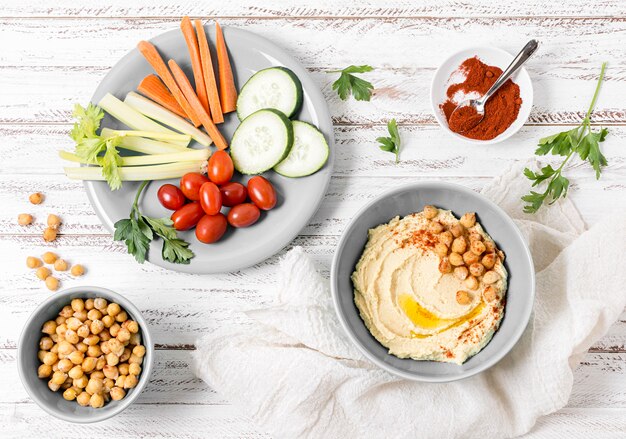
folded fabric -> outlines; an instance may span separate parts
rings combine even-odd
[[[571,201],[565,199],[532,215],[522,214],[520,198],[529,186],[517,167],[496,179],[483,190],[483,194],[498,204],[514,219],[526,238],[532,253],[537,274],[536,300],[530,323],[521,340],[505,358],[489,370],[466,380],[443,384],[430,384],[403,380],[379,369],[362,356],[344,334],[333,309],[327,280],[322,278],[301,248],[294,248],[285,255],[280,264],[276,303],[270,307],[246,312],[247,321],[208,334],[198,341],[193,365],[197,375],[254,420],[260,428],[278,438],[492,438],[517,436],[530,430],[538,418],[558,410],[566,404],[572,389],[573,370],[591,345],[604,334],[626,306],[626,271],[617,266],[626,248],[626,223],[621,219],[608,219],[588,230]]]

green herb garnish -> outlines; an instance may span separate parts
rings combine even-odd
[[[332,89],[337,91],[339,96],[342,100],[346,100],[351,93],[357,101],[370,101],[371,93],[374,87],[371,83],[353,75],[353,73],[364,73],[372,71],[373,67],[366,65],[356,66],[352,65],[342,70],[333,70],[328,73],[341,73],[340,77],[332,85]]]
[[[157,236],[163,240],[162,256],[164,260],[174,263],[186,264],[190,264],[190,259],[194,257],[194,253],[188,248],[189,243],[179,238],[176,231],[172,226],[173,222],[168,218],[153,218],[141,214],[138,205],[139,198],[149,181],[143,181],[138,190],[131,209],[129,218],[120,220],[115,223],[114,241],[124,241],[130,254],[132,254],[139,263],[144,263],[150,242]]]
[[[380,144],[378,145],[381,150],[395,154],[395,162],[398,163],[399,161],[399,156],[401,145],[401,139],[398,132],[397,124],[395,118],[389,121],[387,125],[388,131],[390,135],[389,137],[379,137],[376,139]]]
[[[566,197],[569,186],[569,180],[562,175],[563,168],[573,156],[577,154],[581,160],[589,162],[595,171],[596,179],[599,179],[603,167],[607,165],[607,161],[600,149],[600,143],[604,141],[608,133],[608,129],[602,128],[596,132],[592,130],[590,118],[596,103],[604,76],[606,65],[606,61],[602,66],[596,89],[590,106],[581,124],[572,130],[562,132],[540,139],[535,154],[541,156],[551,154],[566,157],[559,167],[555,169],[550,165],[546,166],[535,172],[527,168],[524,171],[524,175],[533,182],[532,187],[537,186],[546,181],[548,182],[545,191],[542,193],[531,190],[529,194],[522,197],[522,200],[529,204],[524,206],[524,213],[536,213],[546,200],[552,204],[562,197]]]

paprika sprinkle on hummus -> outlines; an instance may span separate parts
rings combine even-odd
[[[449,86],[446,93],[448,99],[440,105],[451,130],[465,137],[477,140],[490,140],[501,134],[517,119],[522,102],[519,86],[509,79],[505,82],[485,104],[485,116],[476,126],[476,118],[480,117],[472,107],[465,107],[454,112],[459,103],[467,99],[475,99],[484,95],[494,83],[502,73],[502,69],[495,66],[489,66],[476,57],[465,60],[459,67],[458,71],[466,76],[463,82],[455,83]],[[455,116],[451,118],[453,111]]]

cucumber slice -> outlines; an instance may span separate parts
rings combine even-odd
[[[237,100],[237,113],[240,120],[243,120],[251,114],[261,109],[270,108],[277,109],[289,117],[293,116],[299,109],[302,103],[302,86],[300,81],[292,71],[283,67],[272,67],[257,72],[245,83],[241,90]]]
[[[252,114],[243,120],[233,135],[230,147],[231,156],[235,169],[244,174],[258,174],[270,169],[287,157],[293,145],[293,129],[291,121],[281,112],[273,109],[263,109]]]
[[[306,122],[298,121],[292,121],[294,136],[294,143],[288,156],[273,168],[276,172],[287,177],[301,177],[310,175],[322,168],[327,161],[329,156],[329,147],[322,132],[314,126]]]

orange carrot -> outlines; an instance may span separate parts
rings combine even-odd
[[[204,82],[206,87],[211,115],[214,123],[218,124],[223,122],[224,120],[219,97],[216,80],[211,57],[209,45],[204,28],[200,20],[196,20],[194,21],[197,34],[204,78]]]
[[[221,105],[223,113],[228,113],[236,110],[237,94],[227,49],[221,28],[216,21],[216,48],[218,64],[219,83],[220,89]]]
[[[187,119],[187,116],[168,89],[156,75],[151,74],[142,79],[142,80],[136,89],[144,95],[159,104],[165,108],[182,117]]]
[[[197,38],[191,21],[188,16],[184,16],[181,22],[181,29],[186,42],[191,60],[195,84],[195,90],[197,95],[205,110],[209,111],[209,105],[207,97],[207,91],[205,85],[203,74],[203,67],[201,61]]]
[[[178,86],[171,73],[156,49],[154,45],[146,41],[140,41],[137,47],[142,54],[151,65],[159,77],[161,78],[180,106],[194,125],[198,126],[201,122],[189,102],[188,102]]]
[[[187,77],[182,70],[174,60],[170,59],[168,62],[169,67],[177,83],[185,97],[193,108],[194,111],[199,118],[203,126],[219,150],[227,149],[228,145],[226,141],[215,125],[212,121],[207,111],[203,108],[190,83]]]

